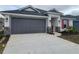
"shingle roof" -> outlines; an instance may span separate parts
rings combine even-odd
[[[76,16],[70,15],[61,15],[61,17],[73,18],[76,18]]]
[[[36,11],[27,11],[25,9],[22,9],[22,10],[18,9],[17,10],[7,10],[7,11],[1,11],[1,12],[5,12],[6,13],[28,14],[28,15],[42,15],[42,16],[46,14],[43,13],[48,12],[44,10],[41,10],[41,9],[35,8],[36,10],[38,10],[39,12]],[[31,7],[29,7],[30,9]],[[39,13],[40,12],[40,13]]]
[[[54,8],[55,9],[50,9],[49,12],[61,13],[62,12],[60,12]]]

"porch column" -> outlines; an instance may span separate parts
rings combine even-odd
[[[51,15],[48,15],[48,33],[51,33]]]

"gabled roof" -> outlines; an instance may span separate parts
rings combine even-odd
[[[60,13],[62,12],[60,12],[54,8],[55,9],[51,9],[47,12],[51,12]]]
[[[41,16],[46,15],[43,13],[47,12],[47,11],[36,8],[35,8],[31,6],[26,6],[26,7],[15,10],[13,10],[1,11],[2,12],[9,13],[13,13],[22,14],[35,15],[43,15]],[[33,11],[27,10],[27,9],[31,9],[35,11]]]

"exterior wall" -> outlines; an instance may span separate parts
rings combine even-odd
[[[10,30],[11,26],[11,20],[9,15],[5,15],[4,26],[4,34],[6,35],[10,35],[11,29]]]
[[[47,25],[47,32],[50,33],[51,31],[51,16],[52,15],[48,14]]]
[[[10,17],[7,15],[5,15],[4,26],[5,27],[10,27]]]
[[[69,20],[69,26],[72,27],[73,27],[73,20]]]
[[[48,15],[48,27],[51,27],[51,15]]]
[[[64,29],[62,29],[62,18],[60,21],[60,32],[64,31]]]
[[[57,28],[59,33],[61,29],[60,30],[61,26],[61,21],[60,16],[59,14],[57,21],[57,25],[58,23]]]
[[[75,31],[79,32],[79,20],[75,20],[74,22],[73,20],[73,27],[77,30]]]

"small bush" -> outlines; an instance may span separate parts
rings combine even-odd
[[[0,31],[0,34],[4,34],[4,31]]]
[[[74,27],[69,27],[67,30],[62,32],[62,35],[74,35],[75,33],[75,35],[79,33]]]
[[[4,35],[4,31],[1,31],[0,34],[0,41]]]
[[[74,27],[70,27],[70,29],[69,27],[67,31],[70,33],[77,33],[77,31]]]

